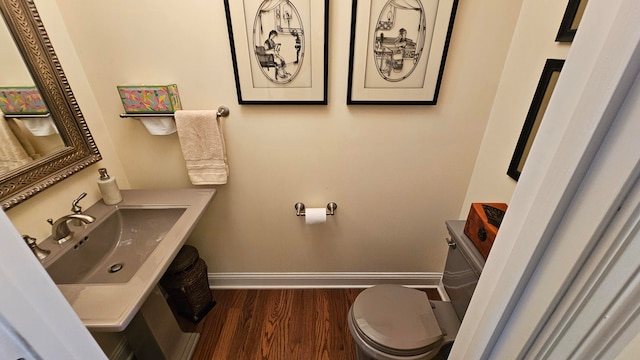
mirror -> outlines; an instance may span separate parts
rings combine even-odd
[[[0,0],[0,11],[37,88],[46,104],[64,146],[15,169],[0,174],[0,202],[5,210],[18,204],[100,160],[101,156],[91,135],[37,11],[33,0]]]
[[[0,177],[16,168],[53,153],[64,148],[65,145],[32,78],[4,21],[0,21],[0,70],[0,113],[0,118],[6,121],[0,121],[0,162]]]

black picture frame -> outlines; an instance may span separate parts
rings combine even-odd
[[[238,104],[281,105],[292,104],[327,105],[328,67],[328,20],[329,0],[224,0],[225,10],[235,79]]]
[[[529,151],[541,122],[554,89],[561,70],[564,64],[565,60],[555,59],[547,59],[541,76],[536,89],[515,149],[507,171],[507,175],[517,181],[520,176],[528,155]]]
[[[588,0],[569,0],[568,4],[562,19],[558,33],[555,40],[558,42],[572,42],[576,33]]]
[[[352,11],[347,104],[382,105],[436,105],[443,74],[457,8],[458,0],[353,0]]]

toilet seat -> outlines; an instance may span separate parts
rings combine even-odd
[[[363,291],[358,295],[351,308],[350,315],[355,329],[361,339],[375,349],[384,353],[396,356],[415,356],[424,354],[440,346],[443,341],[443,334],[432,310],[429,300],[424,292],[397,285],[378,285]]]

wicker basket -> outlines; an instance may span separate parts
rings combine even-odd
[[[196,323],[202,319],[215,304],[209,287],[207,269],[206,263],[199,257],[196,249],[191,246],[185,245],[180,251],[161,280],[160,283],[169,296],[168,301],[171,307],[180,315]]]

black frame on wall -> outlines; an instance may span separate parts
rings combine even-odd
[[[588,0],[569,0],[568,4],[563,17],[557,36],[555,40],[559,42],[572,42],[574,38],[580,21],[582,17],[583,12]]]
[[[328,24],[329,0],[309,0],[305,1],[275,0],[269,2],[260,0],[224,1],[236,87],[238,104],[280,105],[327,105],[328,88]]]
[[[347,105],[436,105],[457,10],[458,0],[405,0],[401,2],[390,0],[352,0],[352,11],[347,98]]]
[[[536,89],[515,149],[506,174],[517,181],[525,164],[529,149],[536,135],[539,126],[545,113],[546,107],[555,87],[556,80],[564,64],[565,60],[553,59],[547,59],[543,71]]]

